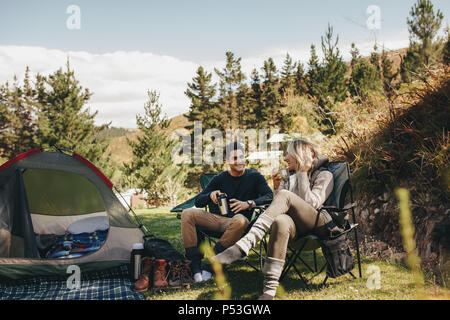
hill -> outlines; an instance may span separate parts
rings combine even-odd
[[[122,131],[121,135],[111,138],[109,145],[106,150],[103,156],[105,158],[109,157],[114,161],[121,165],[122,164],[130,161],[132,157],[132,151],[130,147],[127,142],[127,138],[132,141],[136,141],[140,133],[139,129],[129,129]],[[168,132],[171,133],[177,129],[183,128],[191,123],[186,118],[183,114],[171,118],[171,123],[168,129]]]

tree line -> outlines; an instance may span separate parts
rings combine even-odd
[[[350,64],[345,63],[338,46],[339,36],[335,36],[333,28],[330,24],[321,40],[322,59],[319,58],[316,46],[311,44],[310,58],[306,66],[300,61],[294,61],[287,53],[281,68],[277,67],[272,58],[268,58],[260,69],[253,69],[249,78],[242,72],[241,59],[231,52],[226,52],[226,61],[224,69],[213,69],[219,80],[217,84],[212,82],[213,73],[206,70],[201,65],[197,70],[185,93],[192,100],[187,118],[191,121],[202,121],[204,129],[215,128],[223,131],[227,128],[256,129],[278,127],[282,132],[288,130],[290,121],[284,98],[287,94],[304,95],[317,104],[317,115],[321,120],[321,131],[328,134],[335,134],[336,118],[334,108],[336,103],[344,101],[348,96],[362,98],[375,91],[389,96],[404,83],[409,83],[421,75],[431,66],[437,63],[449,63],[449,33],[447,27],[447,40],[437,36],[442,25],[443,17],[442,11],[435,10],[430,0],[418,0],[411,9],[407,22],[410,35],[410,43],[406,53],[402,59],[399,68],[394,68],[392,60],[385,49],[375,45],[369,59],[361,57],[357,46],[352,43]]]
[[[26,68],[23,84],[19,84],[15,76],[12,84],[8,82],[0,86],[0,153],[2,158],[9,158],[34,148],[57,148],[76,152],[97,163],[102,169],[106,169],[106,163],[101,157],[106,149],[107,145],[98,140],[97,135],[110,125],[96,126],[94,122],[97,112],[93,112],[86,106],[92,94],[87,88],[83,88],[75,77],[68,60],[65,69],[61,68],[55,72],[46,76],[37,74],[32,82],[30,78],[30,69]]]

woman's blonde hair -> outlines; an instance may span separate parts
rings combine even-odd
[[[289,143],[286,152],[293,157],[296,161],[296,171],[302,170],[303,165],[307,164],[311,165],[311,170],[314,159],[318,156],[318,152],[315,146],[311,143],[304,140],[294,140]]]

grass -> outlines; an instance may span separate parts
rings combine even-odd
[[[349,274],[335,279],[329,279],[326,286],[322,288],[318,288],[325,276],[324,272],[316,276],[303,266],[297,265],[305,278],[309,279],[310,291],[306,288],[296,273],[291,271],[282,282],[277,294],[277,299],[294,300],[396,300],[427,299],[450,299],[450,294],[448,290],[429,283],[425,287],[426,296],[418,296],[411,271],[404,265],[390,263],[362,257],[362,278],[358,277],[358,271],[355,257],[355,268],[352,273],[358,278],[353,279]],[[256,271],[243,262],[237,262],[228,266],[224,266],[224,272],[231,289],[231,299],[240,300],[257,299],[261,293],[263,280],[262,274]],[[169,208],[155,208],[151,209],[142,209],[136,211],[153,235],[167,239],[178,250],[184,254],[184,249],[181,237],[180,220],[176,218],[176,214],[169,212]],[[160,293],[147,293],[147,299],[164,300],[210,300],[214,298],[218,291],[214,278],[206,282],[193,284],[190,289],[173,289]],[[375,287],[370,285],[375,274],[370,271],[369,267],[379,270],[380,280],[380,289],[369,289]],[[313,265],[313,253],[305,253],[302,257],[308,264]],[[318,266],[323,265],[324,261],[321,250],[317,250]],[[258,260],[255,255],[250,255],[249,259],[257,264]]]

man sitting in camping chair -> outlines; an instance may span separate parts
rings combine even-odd
[[[181,230],[187,258],[191,261],[191,269],[196,282],[204,281],[211,277],[211,273],[201,269],[201,262],[203,255],[199,252],[196,227],[223,233],[214,247],[215,254],[220,253],[240,239],[246,231],[252,216],[254,207],[270,203],[273,198],[273,192],[262,175],[254,169],[245,169],[245,160],[244,147],[238,141],[225,146],[224,155],[229,169],[214,176],[202,192],[195,197],[195,208],[184,209],[181,215]],[[218,195],[222,193],[226,193],[230,204],[230,212],[226,215],[221,215],[218,205]],[[207,206],[210,208],[210,212],[200,209]]]

